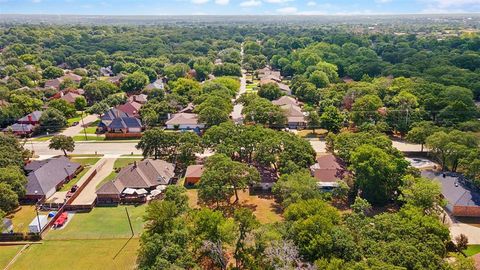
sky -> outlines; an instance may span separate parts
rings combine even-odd
[[[338,15],[379,14],[423,14],[456,13],[480,13],[480,0],[155,0],[19,0],[0,0],[0,14],[56,14],[99,15]]]

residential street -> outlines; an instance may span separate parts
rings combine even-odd
[[[243,122],[242,113],[243,105],[241,104],[235,104],[233,110],[231,114],[232,119],[235,123],[239,124]],[[246,92],[246,70],[242,69],[242,76],[240,79],[240,88],[238,93],[235,99],[231,101],[235,102],[240,96]],[[242,60],[243,61],[244,52],[243,45],[242,43],[241,48],[241,52],[240,52]]]
[[[136,149],[137,141],[127,142],[120,142],[116,141],[108,142],[97,142],[94,141],[90,142],[75,142],[75,149],[71,154],[90,154],[117,155],[128,155],[132,153],[135,154],[142,154],[141,150]],[[32,142],[25,145],[26,149],[32,150],[32,146],[36,155],[40,156],[41,158],[50,156],[61,155],[64,153],[60,150],[53,150],[48,148],[49,142]]]

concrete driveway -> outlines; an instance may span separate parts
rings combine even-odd
[[[117,157],[107,157],[103,158],[96,163],[94,168],[97,169],[97,174],[93,178],[81,192],[77,198],[72,202],[72,205],[88,205],[93,203],[96,199],[96,195],[97,185],[106,177],[112,172],[114,168],[114,163]]]
[[[94,114],[93,115],[89,115],[84,118],[83,117],[83,121],[81,120],[78,125],[69,127],[64,130],[60,133],[61,135],[70,136],[74,136],[81,132],[83,130],[83,126],[81,125],[87,125],[99,119],[98,116],[99,115]]]

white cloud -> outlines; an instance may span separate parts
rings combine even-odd
[[[435,7],[439,9],[447,8],[452,7],[464,7],[468,8],[469,5],[480,5],[480,0],[420,0],[420,2],[427,3],[431,5],[431,7]]]
[[[215,3],[219,5],[228,5],[230,1],[231,0],[215,0]]]
[[[242,7],[252,7],[259,6],[261,5],[261,1],[253,0],[249,0],[247,1],[241,2],[240,5]]]
[[[210,1],[208,0],[192,0],[190,1],[194,4],[204,4]]]
[[[275,11],[280,14],[291,15],[296,14],[298,10],[297,9],[296,7],[283,7],[285,8],[280,8]]]
[[[307,1],[307,6],[315,6],[318,4],[314,1],[309,1],[308,3]]]
[[[275,4],[280,4],[292,1],[294,0],[265,0],[265,2]]]

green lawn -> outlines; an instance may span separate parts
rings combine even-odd
[[[84,135],[77,135],[73,136],[74,141],[103,141],[105,140],[105,136],[101,135],[102,136],[96,135],[88,135],[87,133],[87,140]]]
[[[20,245],[14,245],[12,246],[0,246],[0,269],[4,269],[7,265],[15,256],[21,249],[24,246]]]
[[[70,126],[75,122],[80,122],[82,118],[82,113],[76,113],[78,114],[74,117],[67,119],[68,126]],[[85,117],[89,114],[83,114]]]
[[[71,220],[67,224],[64,228],[57,230],[50,230],[45,236],[45,240],[56,240],[87,239],[103,239],[128,238],[131,236],[131,232],[125,210],[125,206],[120,206],[116,207],[95,207],[91,212],[85,213],[75,213]],[[143,230],[143,216],[145,212],[146,204],[138,206],[126,206],[129,212],[134,232],[137,237]]]
[[[46,141],[50,140],[53,136],[49,135],[47,136],[43,136],[30,139],[33,141],[40,141],[38,142]]]
[[[83,170],[61,188],[60,191],[67,191],[71,189],[88,171],[90,167],[97,163],[100,158],[72,158],[71,161],[74,162],[80,163],[84,168]]]
[[[44,241],[44,244],[33,245],[26,249],[13,265],[12,269],[17,270],[40,269],[58,270],[67,269],[71,270],[98,269],[110,270],[135,269],[137,253],[139,246],[139,238],[131,238],[133,239],[88,240],[50,241]]]
[[[92,127],[90,126],[88,127],[83,129],[79,134],[85,134],[85,129],[86,131],[87,134],[96,135],[96,131],[97,127],[95,126]]]
[[[97,188],[98,188],[108,181],[114,180],[117,175],[117,172],[115,172],[116,167],[117,168],[122,168],[127,166],[135,161],[139,161],[143,159],[143,157],[140,157],[136,156],[138,157],[126,158],[119,158],[115,160],[114,167],[114,171],[113,171],[99,183],[98,182]]]
[[[464,251],[467,256],[472,256],[476,254],[480,253],[480,245],[469,245],[467,249],[465,250]]]

